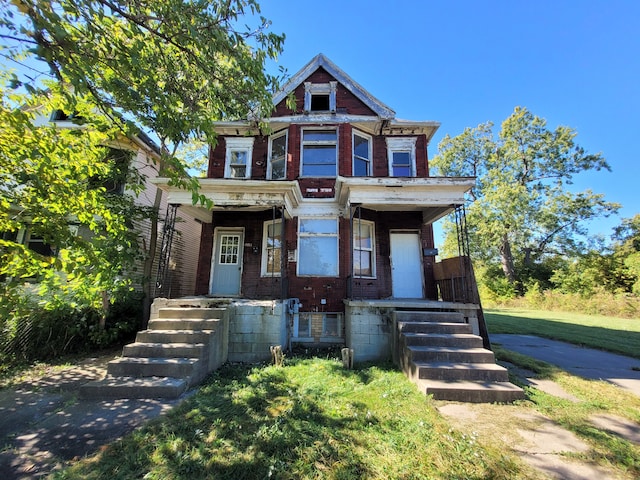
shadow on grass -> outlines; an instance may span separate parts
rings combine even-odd
[[[357,432],[362,429],[364,415],[348,416],[326,411],[327,406],[289,379],[285,369],[269,367],[226,366],[210,377],[198,394],[173,411],[164,420],[155,422],[110,447],[77,478],[87,473],[89,478],[139,478],[152,471],[155,478],[215,478],[220,479],[259,478],[312,478],[318,470],[327,469],[335,478],[367,478],[373,474],[357,452],[358,448],[344,448],[344,445],[360,445]],[[369,425],[377,419],[367,418]]]
[[[576,324],[550,320],[519,316],[515,316],[497,312],[486,312],[485,317],[490,335],[499,333],[512,334],[534,335],[555,340],[559,340],[578,345],[612,352],[640,359],[640,332],[614,329]]]

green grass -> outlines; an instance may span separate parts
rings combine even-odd
[[[284,367],[262,366],[258,367],[226,366],[213,375],[196,395],[168,414],[108,447],[95,457],[86,459],[54,476],[60,479],[205,479],[400,479],[487,479],[528,478],[528,468],[507,452],[480,445],[473,437],[453,430],[437,412],[429,399],[422,394],[399,372],[392,368],[369,366],[350,371],[344,369],[336,359],[293,359]]]
[[[501,333],[535,335],[608,351],[634,357],[640,359],[640,319],[630,319],[573,313],[514,309],[486,309],[484,313],[489,333]]]

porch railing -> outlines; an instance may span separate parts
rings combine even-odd
[[[445,259],[434,264],[434,275],[441,301],[454,302],[470,303],[478,305],[478,313],[477,311],[479,333],[483,339],[484,347],[490,349],[490,343],[488,333],[481,303],[477,284],[472,266],[471,259],[467,256],[459,256]]]

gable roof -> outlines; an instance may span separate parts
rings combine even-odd
[[[396,112],[373,96],[347,74],[324,55],[320,53],[295,74],[291,78],[273,98],[274,105],[278,105],[283,100],[313,73],[320,68],[322,68],[359,99],[382,119],[393,119]]]

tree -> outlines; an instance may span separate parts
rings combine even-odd
[[[127,174],[128,163],[108,147],[119,135],[109,120],[93,111],[93,103],[78,95],[71,97],[56,83],[50,84],[48,90],[39,94],[19,94],[6,87],[4,78],[0,78],[0,175],[3,179],[0,190],[0,273],[5,281],[0,285],[4,293],[12,289],[21,289],[27,280],[38,279],[42,304],[59,302],[62,296],[100,310],[104,293],[113,292],[131,283],[121,273],[138,256],[137,239],[130,229],[130,222],[147,213],[134,205],[132,197],[112,194],[103,186]],[[37,121],[41,112],[73,111],[81,121],[73,128],[57,128],[49,124],[39,125]],[[42,242],[38,250],[28,249],[18,235]]]
[[[52,76],[80,96],[90,96],[95,106],[117,126],[127,132],[131,131],[133,123],[153,132],[159,137],[162,155],[158,168],[159,175],[172,177],[174,184],[193,190],[194,202],[207,202],[198,192],[198,179],[187,177],[185,165],[176,158],[175,153],[182,143],[192,140],[204,140],[212,145],[215,141],[214,123],[222,119],[253,118],[257,121],[272,112],[271,94],[277,87],[279,78],[265,73],[265,61],[276,58],[282,48],[284,36],[268,32],[269,22],[262,16],[256,0],[53,0],[0,0],[0,37],[6,41],[5,58],[24,64],[29,69],[13,75],[12,83],[35,93],[38,87],[34,67],[26,61],[34,57],[47,65]],[[157,245],[157,226],[161,196],[160,190],[155,198],[145,264],[145,311],[149,309],[151,297],[151,272]],[[240,25],[245,15],[258,23],[253,27]]]
[[[610,169],[601,154],[589,154],[575,143],[576,131],[562,125],[554,130],[548,129],[545,120],[532,114],[525,108],[518,107],[502,124],[500,132],[495,136],[492,123],[482,124],[455,137],[446,136],[439,145],[439,152],[432,163],[440,174],[455,176],[477,176],[477,184],[470,194],[471,203],[467,208],[467,220],[473,257],[491,264],[499,261],[503,274],[510,284],[519,285],[525,278],[519,278],[524,269],[549,253],[562,254],[577,249],[577,235],[586,234],[583,222],[598,216],[611,214],[619,208],[617,204],[606,202],[603,195],[587,191],[575,193],[569,190],[574,175],[587,170]],[[455,234],[448,226],[448,235]]]

